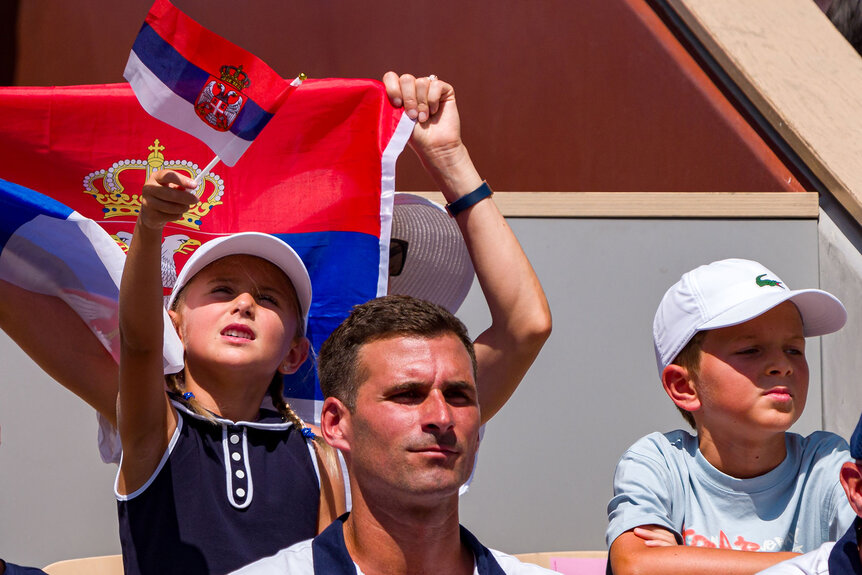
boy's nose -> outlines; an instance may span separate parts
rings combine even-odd
[[[767,370],[770,375],[789,375],[793,373],[793,364],[783,351],[779,353],[775,353],[771,355]]]

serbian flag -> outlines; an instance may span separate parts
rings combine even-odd
[[[176,8],[167,0],[155,0],[134,43],[124,74],[143,108],[153,116],[203,141],[229,166],[233,166],[271,119],[299,82],[289,83],[257,57],[203,27]]]
[[[31,190],[0,179],[0,211],[3,215],[0,231],[0,279],[30,291],[60,298],[76,312],[115,360],[119,362],[118,319],[118,292],[125,257],[123,249],[94,221],[84,217],[57,201]],[[182,367],[183,357],[182,346],[165,310],[165,370],[171,373]]]
[[[295,248],[308,268],[314,290],[307,334],[316,350],[355,305],[386,293],[388,278],[388,249],[394,189],[395,163],[412,132],[413,122],[390,105],[383,85],[377,80],[307,80],[233,168],[218,165],[196,190],[200,200],[179,221],[166,225],[162,250],[162,272],[165,294],[169,294],[177,273],[194,250],[211,238],[239,231],[257,231],[274,234]],[[31,290],[59,296],[74,308],[108,350],[116,353],[116,311],[119,275],[140,205],[140,188],[152,171],[166,167],[193,177],[213,154],[200,140],[145,113],[128,84],[50,88],[0,88],[0,177],[8,182],[0,186],[0,276]],[[286,382],[285,394],[301,418],[318,422],[321,396],[312,362]]]

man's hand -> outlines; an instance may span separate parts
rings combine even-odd
[[[195,180],[171,170],[160,170],[153,173],[143,186],[141,198],[141,210],[138,222],[145,227],[155,230],[161,230],[167,223],[178,220],[189,207],[197,203],[198,199],[192,191],[196,188]]]
[[[392,71],[385,73],[383,80],[392,106],[403,106],[408,117],[417,121],[414,128],[410,144],[433,177],[438,178],[440,174],[452,169],[469,157],[461,140],[459,114],[456,106],[454,90],[451,85],[434,77],[415,77],[409,74],[399,75]]]

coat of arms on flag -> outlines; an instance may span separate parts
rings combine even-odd
[[[242,66],[236,67],[226,65],[221,67],[220,80],[211,76],[209,81],[202,89],[195,104],[195,111],[197,115],[213,128],[220,131],[228,131],[244,105],[245,99],[242,90],[248,87],[250,83],[247,75],[242,70]]]

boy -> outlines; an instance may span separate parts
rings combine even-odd
[[[853,525],[837,543],[826,542],[816,550],[764,570],[761,575],[862,575],[862,548],[859,543],[862,539],[862,416],[850,440],[850,452],[855,461],[846,463],[841,467],[840,480],[850,505],[857,515]]]
[[[786,432],[802,413],[807,395],[808,368],[804,353],[805,338],[838,331],[846,320],[846,310],[834,296],[820,290],[790,290],[777,276],[756,262],[731,258],[691,270],[665,293],[654,320],[654,344],[663,388],[696,431],[694,436],[681,430],[664,434],[654,433],[639,440],[621,458],[614,477],[614,496],[608,506],[609,569],[618,575],[629,573],[694,573],[751,574],[838,537],[852,521],[852,511],[844,502],[836,472],[848,458],[846,441],[833,434],[819,431],[807,437]]]

